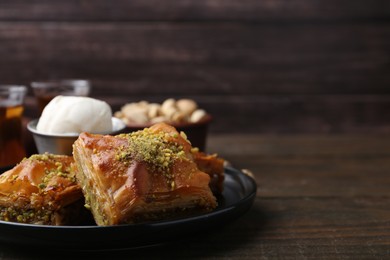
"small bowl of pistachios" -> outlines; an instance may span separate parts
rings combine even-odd
[[[160,103],[154,103],[146,101],[143,101],[128,103],[122,106],[120,110],[114,113],[114,116],[122,120],[127,126],[127,132],[138,131],[157,123],[164,122],[173,126],[179,131],[183,131],[193,146],[198,148],[202,151],[205,151],[207,138],[208,128],[212,118],[204,109],[199,108],[198,104],[193,99],[177,99],[170,98]]]

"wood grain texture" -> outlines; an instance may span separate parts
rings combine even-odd
[[[283,21],[297,21],[301,20],[320,21],[388,19],[390,12],[390,3],[385,0],[373,0],[368,2],[364,0],[356,0],[352,2],[348,0],[270,0],[259,1],[249,0],[238,1],[230,0],[205,0],[191,1],[171,0],[161,1],[155,0],[149,1],[135,0],[118,0],[114,3],[109,0],[96,0],[92,1],[75,0],[61,1],[39,0],[34,1],[16,0],[3,0],[0,4],[0,20],[23,20],[40,21],[44,20],[67,21],[125,21],[144,20],[153,21],[157,20],[182,21],[209,21],[232,20],[264,22]]]
[[[201,103],[216,119],[211,130],[215,132],[280,133],[390,132],[390,121],[386,116],[389,110],[390,58],[390,2],[383,0],[365,1],[305,0],[227,1],[213,0],[191,1],[132,1],[120,0],[114,4],[106,0],[89,1],[73,0],[64,2],[41,0],[31,2],[23,0],[13,1],[6,0],[0,3],[0,84],[28,84],[32,81],[61,78],[89,78],[93,85],[92,97],[109,100],[115,111],[124,103],[142,100],[161,101],[169,97],[192,97]],[[34,105],[27,107],[26,117],[37,117]]]
[[[326,135],[296,135],[292,136],[278,135],[268,135],[264,136],[254,135],[247,135],[243,136],[236,134],[228,137],[213,135],[208,140],[208,151],[217,153],[238,168],[247,168],[258,176],[258,183],[262,197],[294,197],[298,196],[319,197],[323,196],[332,197],[336,196],[355,197],[364,197],[373,195],[381,197],[389,195],[390,179],[382,177],[390,168],[390,162],[386,159],[390,158],[390,150],[388,146],[390,139],[388,135],[367,136],[359,135],[334,135],[330,137]]]
[[[171,24],[117,24],[95,23],[91,24],[47,23],[40,24],[20,23],[0,23],[1,59],[0,64],[1,70],[0,77],[3,82],[11,82],[17,78],[19,82],[28,83],[33,80],[49,78],[67,78],[84,77],[93,79],[95,95],[114,95],[120,92],[130,95],[215,94],[330,94],[350,94],[389,93],[390,76],[388,63],[390,38],[390,27],[374,25],[304,26],[294,26],[218,24],[211,25],[187,24],[183,25]]]

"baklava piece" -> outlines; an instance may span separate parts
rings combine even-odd
[[[222,193],[224,188],[223,184],[224,180],[224,159],[220,158],[215,154],[208,154],[199,151],[196,147],[193,151],[194,160],[197,166],[200,170],[206,173],[210,176],[210,183],[209,185],[214,195],[218,195]]]
[[[86,212],[84,208],[84,198],[80,187],[76,182],[73,157],[61,155],[44,154],[40,155],[33,155],[29,158],[24,159],[12,169],[4,173],[0,177],[0,220],[23,223],[49,225],[73,225],[78,223],[86,217]]]
[[[102,225],[113,225],[144,222],[149,221],[170,219],[212,211],[217,206],[217,202],[209,186],[210,177],[207,173],[200,171],[195,163],[191,145],[186,139],[184,134],[179,134],[176,129],[164,123],[159,123],[149,128],[128,134],[123,134],[115,136],[82,133],[73,145],[73,154],[78,167],[77,179],[84,193],[86,201],[86,206],[90,208],[97,224]]]

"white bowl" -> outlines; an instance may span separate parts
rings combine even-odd
[[[42,154],[46,152],[53,154],[72,155],[73,148],[72,146],[74,142],[78,139],[79,134],[48,134],[37,131],[36,127],[39,120],[35,119],[28,123],[27,126],[28,130],[32,133],[38,152]],[[126,127],[125,123],[121,120],[112,116],[113,131],[106,134],[115,135],[121,133]]]

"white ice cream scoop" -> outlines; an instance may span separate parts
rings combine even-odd
[[[27,125],[28,130],[32,133],[37,149],[39,153],[46,153],[72,155],[72,146],[74,142],[78,137],[81,132],[86,132],[98,134],[108,134],[115,135],[123,132],[126,127],[125,123],[121,120],[111,116],[112,112],[110,106],[105,102],[86,97],[57,96],[45,108],[39,120],[36,119],[29,122]]]
[[[110,106],[106,102],[88,97],[70,96],[57,96],[49,102],[49,103],[44,109],[37,125],[37,131],[42,133],[51,134],[66,134],[86,132],[101,134],[109,133],[113,131],[112,118],[112,111]]]

